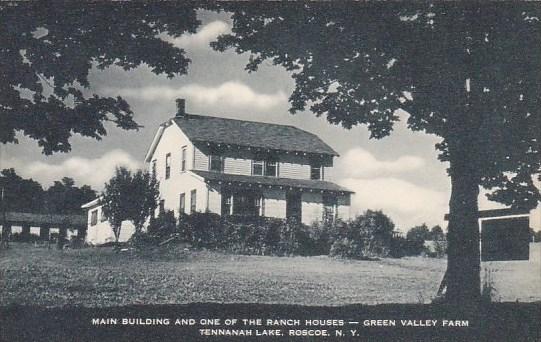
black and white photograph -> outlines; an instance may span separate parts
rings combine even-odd
[[[0,12],[0,341],[328,341],[541,341],[541,3],[537,1],[483,1],[471,2],[415,1],[273,2],[81,1],[1,1]]]

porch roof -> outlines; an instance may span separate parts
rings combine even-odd
[[[262,176],[253,176],[229,174],[215,172],[196,170],[192,170],[193,173],[209,181],[240,183],[261,186],[292,188],[303,190],[312,190],[334,192],[353,193],[353,192],[332,182],[316,180],[295,179],[287,178],[281,178]]]

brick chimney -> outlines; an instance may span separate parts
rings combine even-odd
[[[175,117],[182,117],[186,114],[185,105],[185,99],[178,98],[180,99],[176,99],[177,111]]]

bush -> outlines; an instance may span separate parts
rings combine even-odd
[[[148,235],[152,236],[158,239],[166,238],[177,232],[176,231],[176,219],[172,210],[168,210],[160,213],[157,217],[151,217],[148,225],[147,230]]]
[[[207,248],[228,250],[235,253],[261,255],[292,255],[302,253],[310,243],[306,241],[309,237],[308,228],[297,222],[272,218],[254,218],[224,217],[211,213],[195,213],[181,216],[177,229],[182,239],[197,248]]]
[[[253,217],[252,218],[231,216],[223,217],[213,213],[194,213],[190,215],[181,215],[176,224],[173,212],[164,212],[156,218],[151,220],[146,234],[135,234],[134,241],[141,243],[156,243],[173,235],[178,235],[180,240],[190,243],[195,248],[221,249],[241,254],[262,255],[301,255],[305,256],[318,255],[329,255],[347,258],[361,258],[384,257],[388,255],[392,249],[392,232],[395,226],[390,219],[380,211],[368,211],[350,221],[323,222],[315,223],[310,226],[305,225],[295,220]]]
[[[434,257],[441,258],[445,256],[447,251],[447,241],[444,239],[434,240]]]
[[[394,229],[394,225],[388,216],[379,211],[366,210],[368,211],[347,222],[338,221],[328,227],[329,240],[330,244],[329,255],[350,258],[354,258],[365,259],[377,257],[384,257],[388,256],[391,248],[392,232]]]

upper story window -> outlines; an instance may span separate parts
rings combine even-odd
[[[157,178],[157,162],[154,158],[154,160],[152,160],[151,171],[152,176],[153,178]]]
[[[171,153],[167,153],[166,155],[165,164],[165,179],[166,179],[170,178],[171,160]]]
[[[252,164],[252,174],[255,175],[261,175],[261,177],[264,173],[264,161],[262,160],[254,160]]]
[[[92,226],[96,225],[98,220],[98,209],[91,211],[91,215],[90,224]]]
[[[187,146],[183,146],[181,150],[181,172],[186,171],[186,167],[187,151]]]
[[[165,199],[164,201],[163,199],[159,201],[159,213],[162,214],[165,212]]]
[[[265,176],[277,177],[278,173],[278,169],[277,162],[275,161],[266,161],[265,164]]]
[[[209,169],[210,171],[223,172],[224,168],[224,160],[223,156],[215,155],[210,155],[209,158]]]
[[[323,178],[323,167],[318,163],[312,163],[310,166],[310,179],[315,180],[322,180]]]
[[[277,177],[278,175],[278,164],[276,161],[272,160],[253,160],[252,165],[252,175],[266,176]]]

